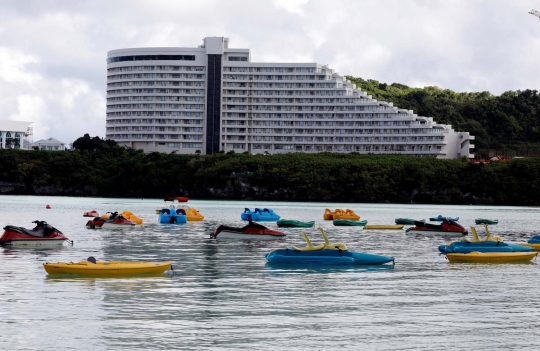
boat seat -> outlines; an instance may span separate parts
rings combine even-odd
[[[323,249],[336,250],[344,251],[348,250],[348,248],[345,243],[339,242],[337,243],[330,243],[329,245],[325,245],[325,248]]]
[[[466,239],[468,238],[462,238],[462,241],[465,242],[470,243],[474,243],[487,242],[489,238],[490,237],[486,236],[487,237],[481,240],[479,238],[475,227],[471,226],[471,232],[473,239],[471,240]]]
[[[307,246],[305,247],[300,247],[292,246],[293,249],[297,251],[301,251],[305,252],[310,251],[319,251],[325,248],[325,246],[326,245],[322,244],[315,246],[313,246],[309,238],[305,232],[303,231],[302,230],[302,234],[305,240],[306,240]]]
[[[491,235],[488,229],[486,224],[484,224],[486,231],[486,237],[483,239],[479,239],[476,229],[476,228],[471,226],[471,233],[473,237],[472,241],[467,239],[468,238],[462,238],[463,243],[464,242],[471,243],[481,243],[491,241],[500,242],[504,241],[499,236],[493,237]]]
[[[318,230],[321,231],[324,240],[324,244],[313,246],[309,238],[306,233],[302,231],[303,236],[306,241],[307,245],[306,247],[298,247],[292,246],[293,249],[297,251],[310,251],[331,250],[335,250],[344,251],[348,250],[347,246],[343,243],[340,242],[336,243],[330,243],[324,232],[322,228],[319,227]]]
[[[44,228],[34,229],[27,229],[23,227],[19,227],[10,225],[8,225],[2,229],[7,230],[9,230],[28,235],[35,237],[44,237],[46,236]]]
[[[89,258],[88,256],[87,262],[89,262],[95,264],[98,262],[96,261],[95,257],[91,256]]]
[[[349,249],[347,247],[344,243],[339,242],[337,243],[330,243],[324,231],[320,226],[318,229],[321,233],[323,237],[325,244],[325,249],[336,250],[344,251]]]
[[[441,230],[442,230],[442,224],[438,225],[436,224],[432,224],[419,221],[414,221],[414,225],[420,227],[424,227],[428,229]]]

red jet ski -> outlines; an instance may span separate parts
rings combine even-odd
[[[246,226],[238,228],[239,227],[232,227],[221,225],[216,229],[212,236],[213,238],[236,239],[268,240],[272,240],[285,238],[285,233],[272,229],[266,227],[257,223],[250,221]]]
[[[462,226],[456,222],[447,219],[441,217],[442,223],[437,225],[418,221],[414,221],[415,227],[408,228],[406,231],[407,234],[438,235],[441,236],[464,236],[468,234],[467,230]]]
[[[62,245],[64,241],[69,241],[73,246],[73,241],[69,240],[61,231],[51,226],[45,221],[35,221],[31,223],[36,223],[36,227],[33,229],[29,229],[8,225],[3,229],[5,230],[0,240],[0,245],[5,246],[41,246],[39,247],[48,246],[57,246]]]
[[[132,221],[127,219],[121,215],[118,215],[118,212],[106,212],[111,214],[108,218],[96,217],[92,220],[89,220],[86,224],[86,228],[91,229],[103,229],[101,228],[110,229],[117,229],[132,228],[136,226],[136,223]]]

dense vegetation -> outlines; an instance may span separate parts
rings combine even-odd
[[[118,146],[115,142],[85,135],[74,143],[75,151],[28,151],[9,149],[0,149],[0,189],[1,193],[156,198],[167,196],[188,196],[194,198],[364,202],[421,203],[449,203],[460,204],[479,203],[503,205],[540,205],[540,159],[524,159],[488,164],[471,164],[464,159],[447,160],[395,155],[334,154],[330,153],[309,154],[295,153],[276,155],[226,154],[204,155],[187,155],[156,153],[145,154],[141,151]]]
[[[492,155],[495,153],[509,155],[540,156],[540,96],[536,90],[508,91],[496,97],[488,92],[462,93],[457,93],[447,89],[441,89],[437,87],[413,88],[396,83],[390,85],[373,80],[365,80],[353,77],[347,77],[361,89],[381,101],[393,102],[395,106],[402,108],[409,109],[422,116],[433,117],[436,122],[444,124],[451,124],[455,130],[469,132],[476,137],[475,144],[476,148],[475,152],[486,154],[490,149]]]

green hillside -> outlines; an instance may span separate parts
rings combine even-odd
[[[540,155],[540,96],[536,90],[508,91],[498,96],[493,95],[488,92],[460,93],[436,87],[414,88],[396,83],[390,85],[373,80],[366,80],[349,76],[347,78],[374,98],[381,101],[393,102],[394,106],[412,110],[420,116],[433,117],[436,122],[443,124],[451,124],[455,130],[469,132],[477,138],[474,142],[476,147],[475,152],[486,154],[488,149],[493,153],[509,155],[536,156]]]

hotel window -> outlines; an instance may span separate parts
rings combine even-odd
[[[247,61],[247,57],[241,57],[233,56],[229,56],[229,61]]]

